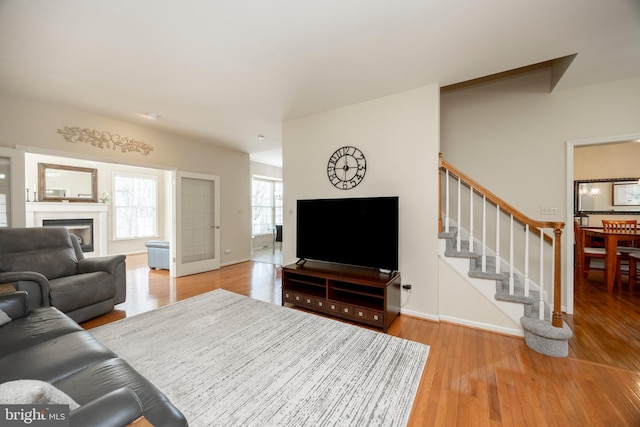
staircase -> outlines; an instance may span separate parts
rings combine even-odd
[[[490,300],[513,321],[522,325],[527,346],[536,351],[549,356],[564,357],[568,355],[568,341],[572,336],[572,331],[562,319],[560,308],[560,237],[564,223],[543,223],[529,219],[441,159],[441,170],[446,181],[441,183],[441,190],[445,195],[445,205],[440,207],[445,216],[444,225],[441,220],[439,237],[443,243],[439,255],[450,259],[449,264],[467,277],[467,282]],[[494,211],[491,216],[496,219],[489,225],[496,230],[492,248],[487,243],[487,206]],[[531,278],[530,263],[537,264],[537,282]],[[449,179],[458,185],[453,203],[452,200]],[[539,250],[531,251],[530,235],[539,242]],[[500,255],[500,244],[509,247],[509,255],[505,258]],[[520,266],[524,273],[516,267],[515,249],[521,253],[518,259],[524,258]],[[478,239],[474,235],[474,224],[481,224],[482,232]],[[524,225],[524,232],[520,233],[513,227],[516,222]],[[463,212],[470,229],[461,228]],[[457,213],[456,220],[452,219],[449,213],[452,205]],[[545,259],[550,257],[551,268],[545,267]],[[553,231],[555,239],[545,233],[545,229]],[[487,287],[490,283],[495,283],[495,292]],[[482,206],[474,214],[474,207],[477,203]],[[545,281],[552,284],[551,289],[546,290]],[[468,259],[468,265],[460,262]],[[500,236],[501,231],[508,236]],[[461,197],[466,189],[467,195]],[[549,302],[551,296],[553,307]]]
[[[568,341],[572,336],[572,331],[563,321],[562,328],[553,327],[551,323],[551,307],[548,303],[545,292],[540,299],[540,292],[536,284],[530,284],[529,296],[525,296],[524,276],[519,272],[513,272],[513,292],[510,292],[510,273],[495,273],[496,255],[486,256],[485,261],[486,269],[482,269],[482,253],[469,251],[469,243],[463,240],[461,250],[457,250],[456,240],[458,231],[456,227],[450,227],[449,232],[440,232],[439,238],[445,240],[445,249],[443,255],[447,257],[468,259],[468,278],[481,279],[495,282],[495,293],[493,297],[497,301],[520,304],[523,306],[522,315],[518,320],[523,327],[526,345],[536,351],[549,356],[564,357],[568,355]],[[504,304],[494,304],[513,320],[514,310],[517,315],[518,310],[506,308]],[[503,264],[500,271],[509,271],[508,264]],[[468,280],[472,286],[479,288],[473,281]],[[542,319],[539,317],[542,311]],[[482,293],[482,289],[477,289]]]

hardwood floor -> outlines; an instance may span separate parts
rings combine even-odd
[[[439,323],[402,315],[390,327],[389,334],[431,345],[430,355],[422,377],[409,422],[413,426],[640,426],[640,314],[639,310],[640,284],[632,294],[625,287],[611,295],[606,294],[600,277],[594,274],[582,288],[576,290],[575,315],[565,317],[576,334],[570,343],[570,353],[568,358],[553,358],[539,354],[527,348],[523,339],[445,323]],[[171,279],[166,271],[149,271],[144,254],[127,257],[128,299],[113,312],[82,324],[88,329],[215,289],[221,288],[257,299],[277,304],[281,302],[281,269],[271,264],[256,262],[247,262],[226,267],[219,270],[176,279]]]

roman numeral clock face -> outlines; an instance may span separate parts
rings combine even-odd
[[[349,146],[338,148],[330,157],[327,168],[328,177],[331,183],[337,188],[344,190],[348,190],[358,185],[364,178],[366,171],[366,160],[363,153],[355,147]]]

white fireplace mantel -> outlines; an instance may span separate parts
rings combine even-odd
[[[74,203],[52,202],[28,202],[26,205],[26,227],[42,227],[43,220],[56,219],[93,219],[94,235],[94,252],[84,253],[87,257],[107,255],[107,219],[108,205],[97,203]]]

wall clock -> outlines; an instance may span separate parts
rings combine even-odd
[[[328,178],[335,187],[344,190],[348,190],[357,186],[364,178],[366,171],[366,160],[364,155],[358,148],[351,146],[344,146],[335,151],[331,156],[328,162],[327,169]]]

